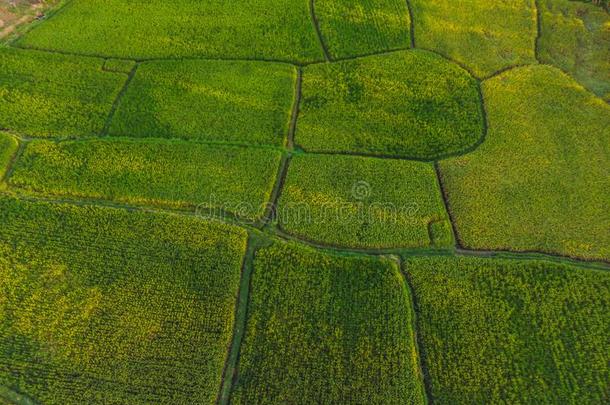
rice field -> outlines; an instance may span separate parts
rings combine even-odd
[[[480,0],[237,0],[227,1],[11,0],[0,5],[0,405],[139,404],[486,404],[610,404],[610,116],[610,12],[608,1],[512,0],[491,3]]]
[[[350,0],[316,0],[315,5],[315,10],[323,40],[328,49],[330,56],[335,59],[397,49],[405,49],[411,46],[410,17],[406,2],[402,0]]]
[[[103,129],[115,99],[127,79],[124,74],[101,70],[104,61],[96,58],[78,57],[0,47],[0,128],[7,129],[32,137],[82,137],[99,135]]]
[[[232,335],[233,315],[242,259],[245,250],[246,233],[240,228],[181,217],[101,208],[28,202],[2,197],[0,201],[0,290],[3,298],[0,302],[0,384],[44,403],[80,404],[85,403],[152,403],[185,402],[213,403],[220,382],[227,346]]]
[[[457,231],[464,245],[470,248],[492,250],[540,251],[587,259],[610,260],[610,178],[607,171],[610,163],[610,107],[556,68],[537,66],[512,70],[485,82],[483,88],[489,119],[489,133],[484,144],[473,153],[439,163],[447,191],[449,206],[453,212]]]
[[[142,1],[100,0],[72,0],[43,24],[38,25],[15,42],[20,47],[42,49],[106,57],[142,59],[175,57],[241,58],[309,61],[322,60],[323,56],[309,12],[309,0],[234,0],[229,2],[221,0],[210,0],[203,2],[180,0],[168,2],[162,0]]]
[[[295,141],[305,150],[311,152],[346,152],[396,156],[426,160],[431,160],[447,155],[462,153],[477,144],[483,133],[483,114],[476,81],[463,69],[441,57],[430,52],[415,50],[361,58],[337,63],[313,65],[303,70],[303,90]]]
[[[471,258],[427,258],[408,259],[405,266],[412,280],[419,310],[417,324],[431,381],[433,401],[440,403],[591,403],[604,403],[608,395],[609,325],[606,318],[610,295],[610,274],[606,271],[585,270],[574,266],[536,260],[530,261]]]
[[[410,298],[397,264],[392,260],[333,256],[298,246],[277,244],[257,251],[254,259],[247,329],[239,362],[239,369],[231,402],[238,404],[265,403],[405,403],[422,404],[424,400],[411,326],[412,316],[409,307]]]
[[[579,2],[562,0],[540,0],[542,33],[539,44],[541,61],[554,65],[569,73],[584,86],[605,100],[610,101],[610,40],[610,31],[607,11],[593,5]]]
[[[252,150],[236,147],[213,147],[176,141],[150,140],[114,139],[57,142],[41,140],[29,142],[8,181],[10,188],[22,190],[28,193],[59,197],[68,196],[136,204],[182,208],[215,212],[219,215],[226,211],[250,220],[255,220],[262,216],[270,198],[280,160],[279,152],[259,149]]]
[[[418,248],[449,247],[453,245],[453,238],[433,166],[428,163],[346,156],[316,155],[298,155],[291,160],[286,180],[278,206],[278,224],[285,231],[304,239],[329,245],[356,248]]]
[[[536,63],[535,46],[537,35],[537,13],[535,0],[508,0],[492,3],[479,0],[469,0],[457,2],[448,0],[429,1],[425,0],[409,0],[412,5],[416,46],[438,52],[466,67],[477,77],[485,78],[500,70],[521,64]]]
[[[240,144],[282,146],[286,141],[294,98],[296,71],[291,65],[258,62],[192,61],[164,61],[145,63],[138,66],[134,77],[119,104],[109,128],[109,135],[114,136],[179,138],[191,140]]]

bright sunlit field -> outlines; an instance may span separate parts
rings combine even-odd
[[[610,403],[610,17],[607,1],[535,0],[230,0],[0,0],[0,405],[131,404],[605,404]]]

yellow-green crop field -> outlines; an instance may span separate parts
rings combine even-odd
[[[610,4],[605,0],[461,0],[175,0],[12,0],[0,6],[0,405],[244,404],[558,404],[610,404]]]

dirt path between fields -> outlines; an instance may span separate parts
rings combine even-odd
[[[0,0],[0,40],[8,37],[16,31],[16,29],[33,21],[44,17],[44,12],[59,2],[56,0],[51,1],[31,0]]]

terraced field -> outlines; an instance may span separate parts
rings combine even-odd
[[[74,0],[43,2],[25,0],[0,8],[0,28],[10,23],[10,33],[0,40],[0,404],[420,404],[433,403],[604,404],[610,402],[610,20],[607,2],[552,0],[463,1],[329,0],[140,1]],[[38,10],[35,20],[14,15]]]

